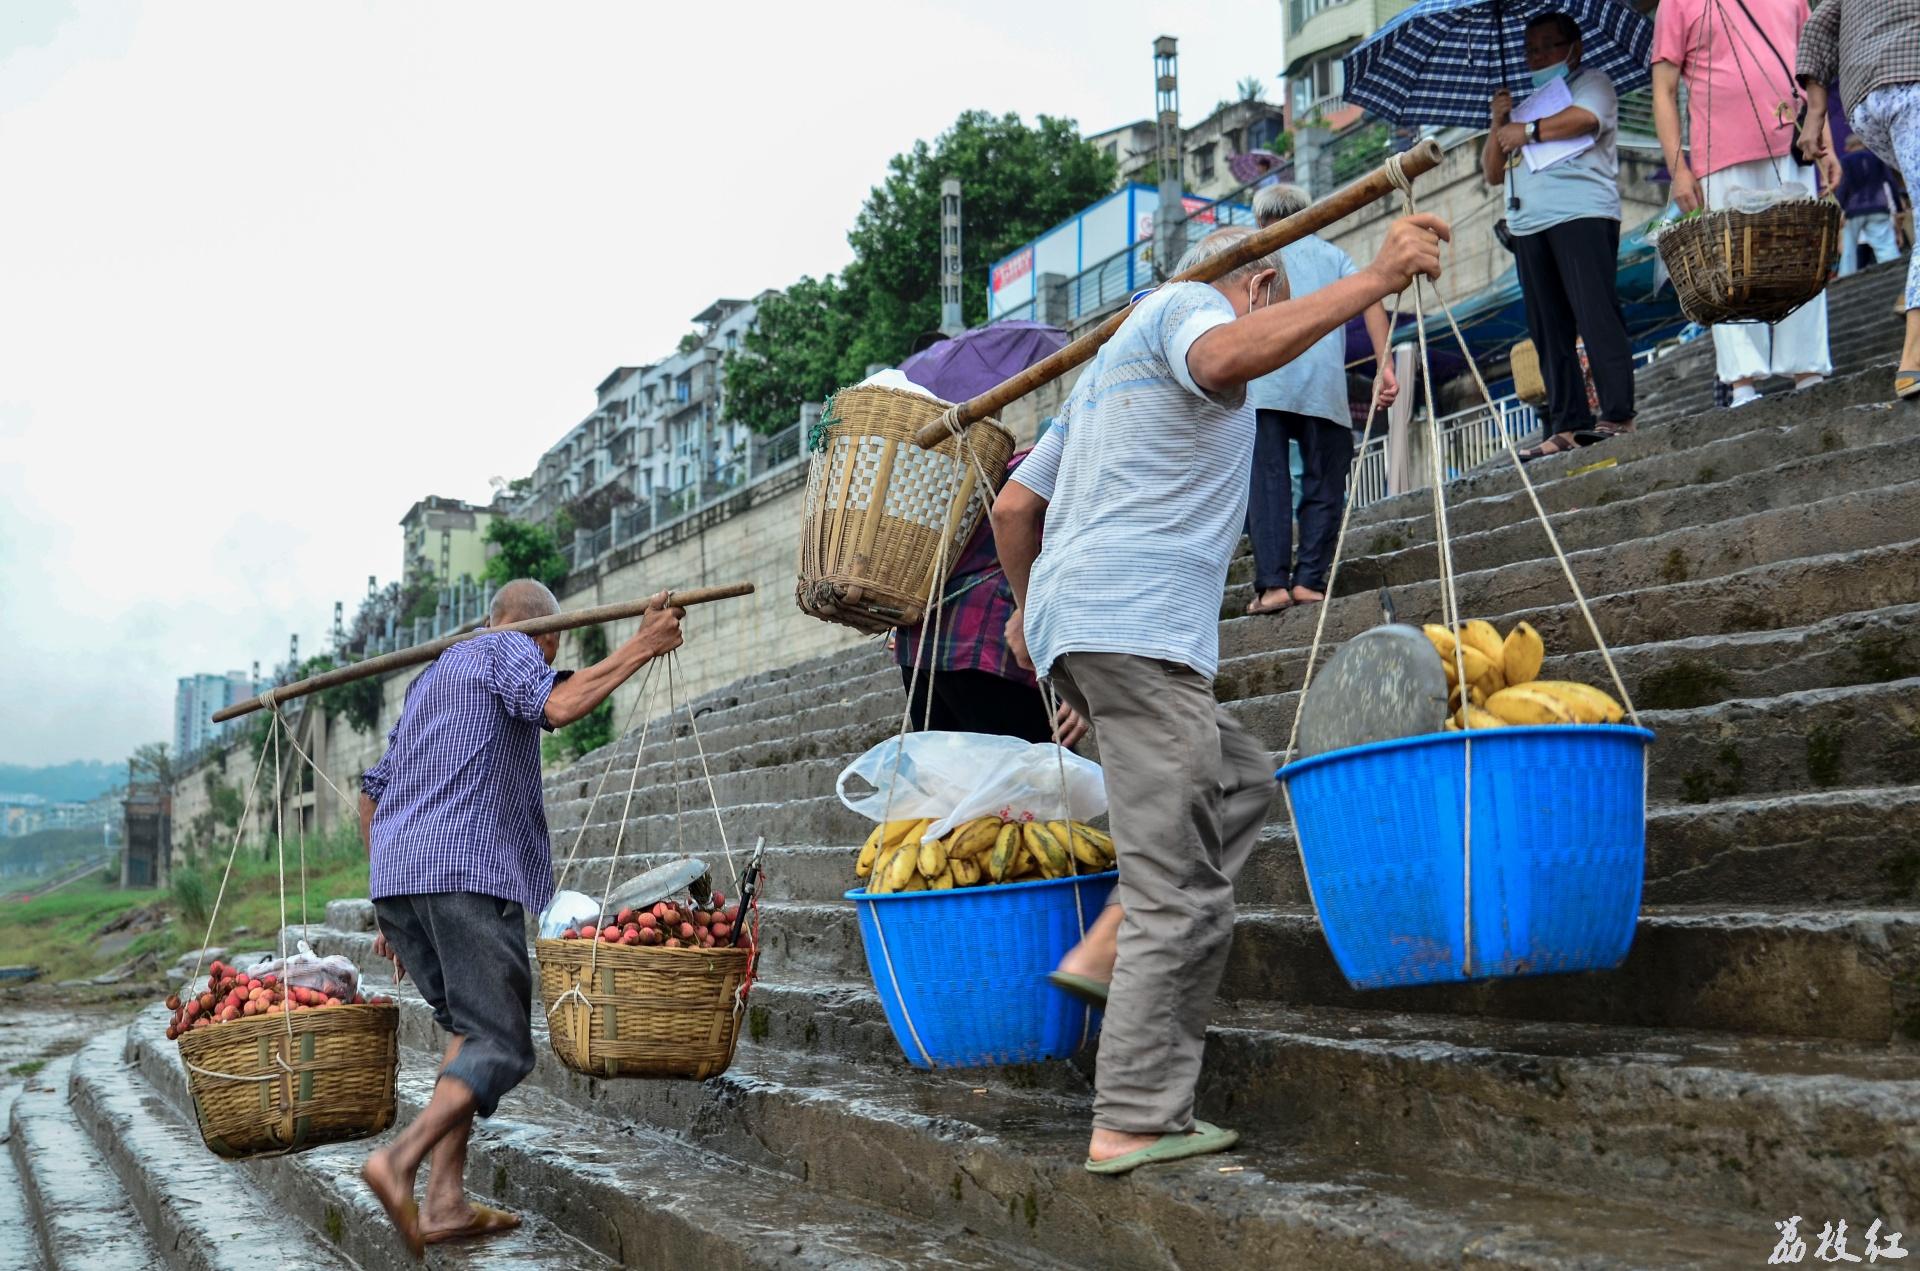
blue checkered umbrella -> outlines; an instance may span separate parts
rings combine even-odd
[[[1491,98],[1502,86],[1512,90],[1517,101],[1531,90],[1525,54],[1525,27],[1534,16],[1555,12],[1567,13],[1578,24],[1582,38],[1581,66],[1605,72],[1621,94],[1650,83],[1651,21],[1618,0],[1418,0],[1344,57],[1344,98],[1393,123],[1485,127]]]

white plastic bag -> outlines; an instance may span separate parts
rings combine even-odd
[[[599,916],[601,912],[600,904],[587,895],[566,889],[557,893],[539,918],[539,937],[545,939],[558,938],[563,931]]]
[[[874,821],[937,818],[922,840],[940,838],[962,823],[980,817],[1091,820],[1108,809],[1101,767],[1051,743],[1028,743],[1017,738],[973,733],[932,731],[907,734],[899,754],[899,772],[894,775],[898,737],[879,744],[850,764],[839,776],[836,789],[845,807]],[[870,793],[848,793],[854,780],[872,788]],[[1063,765],[1066,789],[1060,788]]]
[[[251,969],[250,974],[257,976],[276,974],[282,983],[332,994],[343,999],[350,999],[358,992],[359,972],[355,964],[343,955],[317,956],[305,940],[297,941],[297,953],[285,959],[271,959]]]

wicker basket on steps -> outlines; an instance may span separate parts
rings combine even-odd
[[[1524,401],[1537,405],[1546,401],[1547,393],[1536,347],[1529,338],[1513,345],[1510,354],[1510,363],[1514,394]]]
[[[571,1070],[595,1077],[660,1077],[702,1080],[725,1072],[733,1057],[752,959],[751,949],[730,947],[676,949],[651,946],[620,946],[592,940],[536,940],[541,997],[547,1014],[550,1043],[557,1057]]]
[[[1821,294],[1839,255],[1841,210],[1833,198],[1784,200],[1757,212],[1714,210],[1681,220],[1659,232],[1658,247],[1687,318],[1703,325],[1734,322],[1777,322]]]
[[[835,395],[815,441],[809,476],[796,599],[800,609],[816,617],[871,633],[920,623],[931,586],[944,580],[1004,477],[1015,439],[994,420],[982,420],[964,434],[979,465],[963,452],[960,439],[950,437],[931,450],[919,448],[913,434],[943,414],[946,404],[914,393],[871,385],[844,389]],[[993,485],[983,501],[975,494],[982,472]]]
[[[395,1122],[399,1005],[387,1003],[340,1006],[230,1021],[211,1028],[188,1031],[178,1039],[200,1132],[207,1146],[220,1157],[235,1159],[282,1155],[318,1146],[379,1134]]]

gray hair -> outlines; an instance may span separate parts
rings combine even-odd
[[[1257,224],[1263,227],[1287,218],[1305,209],[1311,202],[1308,192],[1297,184],[1274,184],[1262,188],[1256,192],[1252,202],[1252,208]]]
[[[496,593],[490,609],[489,626],[495,628],[533,618],[548,616],[560,612],[560,605],[549,589],[538,580],[523,578],[508,582]]]
[[[1253,228],[1241,225],[1228,225],[1214,230],[1188,248],[1176,265],[1175,274],[1185,274],[1234,247],[1242,240],[1255,232]],[[1266,256],[1257,258],[1213,281],[1214,286],[1250,279],[1264,270],[1273,269],[1279,277],[1281,294],[1286,294],[1286,271],[1278,250]]]

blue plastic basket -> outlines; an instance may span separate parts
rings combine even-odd
[[[1461,733],[1443,733],[1349,748],[1295,762],[1276,774],[1290,793],[1306,875],[1323,929],[1342,972],[1355,988],[1377,988],[1611,968],[1624,960],[1634,934],[1644,873],[1646,748],[1654,734],[1629,726],[1585,725],[1494,728],[1472,733],[1471,947],[1468,940],[1463,816],[1467,738]]]
[[[1053,987],[1044,978],[1098,917],[1119,875],[1111,871],[1069,878],[936,891],[868,895],[863,888],[845,893],[855,903],[870,970],[893,1033],[910,1061],[921,1068],[1016,1064],[1073,1056],[1097,1033],[1101,1013]]]

